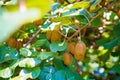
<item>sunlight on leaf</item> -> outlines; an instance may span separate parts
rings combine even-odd
[[[20,67],[33,68],[34,67],[40,63],[41,63],[41,61],[35,58],[24,58],[22,59],[21,59],[19,63],[19,67]]]

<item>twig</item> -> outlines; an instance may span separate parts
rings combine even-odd
[[[101,15],[102,12],[103,14],[103,9],[100,13],[95,16],[84,26],[80,28],[70,37],[69,37],[67,41],[71,40],[74,36],[79,35],[77,34],[81,31],[80,30],[87,28],[91,23],[94,19]]]
[[[34,34],[32,36],[29,40],[25,45],[24,47],[26,48],[33,40],[39,33],[40,33],[41,29],[40,27],[39,30]]]

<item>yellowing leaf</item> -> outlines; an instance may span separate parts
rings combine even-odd
[[[90,6],[90,2],[88,1],[80,1],[82,2],[77,2],[73,4],[67,5],[69,6],[64,7],[64,10],[68,10],[72,8],[78,8],[76,9],[81,8],[88,8]]]

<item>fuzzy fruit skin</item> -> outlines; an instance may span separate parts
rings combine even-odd
[[[21,41],[17,41],[16,48],[18,50],[23,47],[23,42]]]
[[[120,8],[117,12],[118,17],[120,18]]]
[[[60,40],[61,36],[61,34],[56,30],[54,30],[52,31],[51,42],[54,42]]]
[[[86,49],[86,45],[81,41],[80,41],[76,44],[75,48],[75,52],[74,56],[76,60],[83,60],[85,55]]]
[[[66,52],[65,54],[64,52],[63,58],[64,64],[68,66],[70,66],[72,62],[72,55]]]
[[[74,42],[70,42],[72,43],[69,43],[68,47],[68,51],[70,51],[74,56],[75,52],[75,47],[76,43]]]
[[[15,48],[17,44],[17,40],[12,36],[8,38],[6,42],[7,45],[13,48]]]
[[[46,32],[46,36],[49,41],[51,38],[52,31],[50,30]]]
[[[76,60],[83,60],[84,59],[84,55],[75,54],[74,56]]]
[[[53,31],[50,30],[46,32],[46,35],[47,39],[51,41],[52,42],[53,42],[57,41],[61,39],[61,35],[57,30],[53,30]]]

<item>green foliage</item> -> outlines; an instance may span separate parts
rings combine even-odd
[[[0,3],[0,80],[104,80],[102,79],[109,80],[120,80],[120,63],[119,65],[120,57],[120,49],[119,51],[120,45],[120,9],[119,5],[120,1],[118,0],[103,0],[105,1],[99,0],[54,0],[54,5],[52,0],[42,0],[44,1],[38,0],[2,0]],[[84,52],[77,49],[76,45],[80,40],[85,42],[86,47],[84,56],[82,53],[78,56],[82,59],[80,60],[76,60],[76,52]],[[70,65],[65,65],[63,57],[64,53],[67,53],[71,55],[71,61],[72,61]],[[46,35],[47,31],[56,31],[56,33],[49,32],[51,34]],[[60,37],[59,41],[49,40],[51,39],[55,39],[57,38]],[[68,45],[72,42],[76,43],[71,46]],[[72,54],[69,48],[73,49]],[[83,47],[81,44],[77,47]],[[50,36],[54,34],[58,35]],[[70,59],[65,58],[68,60]]]
[[[107,49],[112,48],[117,45],[119,40],[120,40],[120,37],[118,37],[109,42],[103,45],[104,47],[105,48],[109,48]]]
[[[47,39],[39,39],[41,40],[37,40],[32,46],[37,48],[38,47],[48,48],[50,43],[49,42]]]
[[[6,46],[0,46],[0,63],[7,62],[5,61],[18,59],[20,58],[20,56],[17,50],[13,48],[11,48],[5,45]]]
[[[78,8],[88,8],[90,6],[90,2],[89,1],[81,1],[81,2],[77,2],[77,3],[71,4],[65,7],[64,10],[68,10],[72,8],[75,8],[78,9]],[[71,6],[70,5],[71,5]],[[70,7],[69,6],[70,6]]]
[[[67,47],[67,43],[65,41],[61,42],[57,41],[58,42],[54,42],[50,44],[50,50],[53,52],[61,51],[65,51]]]
[[[116,72],[120,74],[120,64],[117,64],[113,66],[112,69]]]
[[[40,69],[41,68],[37,67],[31,70],[23,69],[20,71],[20,72],[19,76],[12,78],[9,79],[12,80],[22,80],[20,79],[25,80],[29,78],[34,79],[38,77],[40,73]]]
[[[39,56],[37,57],[40,58],[42,60],[44,60],[50,57],[53,57],[58,55],[58,53],[56,52],[41,52]]]
[[[35,58],[25,58],[21,59],[19,63],[19,67],[32,68],[38,65],[41,61]]]
[[[93,27],[99,27],[101,23],[101,22],[100,18],[96,18],[96,20],[95,18],[91,24]]]
[[[114,26],[113,31],[114,35],[117,37],[119,37],[120,35],[119,30],[120,32],[120,23],[118,23]]]
[[[3,69],[0,69],[0,77],[4,78],[8,78],[12,76],[13,74],[12,68],[11,70],[8,66],[7,68]]]

